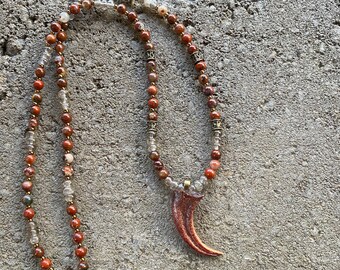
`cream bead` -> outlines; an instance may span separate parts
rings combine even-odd
[[[162,6],[159,6],[157,12],[158,10],[158,14],[163,17],[164,16],[168,13],[168,11],[167,6],[166,8],[163,4]]]
[[[74,157],[73,154],[69,153],[68,153],[64,155],[64,158],[65,162],[70,164],[71,163],[74,161]]]

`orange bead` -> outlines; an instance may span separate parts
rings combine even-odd
[[[45,259],[41,260],[40,265],[42,269],[47,269],[51,268],[52,264],[52,261],[48,258],[43,258]]]
[[[27,208],[25,209],[23,214],[25,218],[30,219],[31,219],[35,216],[35,212],[33,208]]]
[[[185,30],[185,26],[182,24],[177,24],[174,29],[175,33],[180,34],[182,34]]]
[[[83,247],[80,247],[76,248],[75,253],[77,257],[82,258],[86,256],[87,252],[87,248],[82,246]]]
[[[51,34],[50,34],[46,36],[46,42],[49,44],[54,44],[56,41],[57,40],[55,35]]]
[[[44,85],[44,82],[40,80],[36,80],[33,84],[33,86],[36,90],[40,90],[43,89]]]
[[[36,156],[32,154],[28,155],[27,155],[25,159],[26,163],[30,164],[30,165],[34,164],[36,160]]]
[[[213,119],[220,119],[221,117],[220,113],[216,111],[214,111],[210,113],[210,118]]]
[[[215,178],[216,174],[216,173],[213,169],[209,168],[207,168],[204,173],[205,175],[208,179],[212,179]]]

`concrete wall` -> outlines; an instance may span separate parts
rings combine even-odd
[[[109,12],[94,12],[80,17],[71,24],[66,54],[75,129],[76,176],[73,181],[85,230],[91,268],[99,270],[124,269],[318,269],[340,269],[339,183],[340,103],[340,0],[310,0],[290,1],[264,0],[168,1],[167,5],[183,19],[187,19],[196,42],[203,48],[213,82],[219,91],[220,107],[224,118],[223,165],[218,177],[210,186],[196,214],[197,230],[205,242],[225,252],[224,256],[212,259],[199,256],[188,249],[179,237],[172,221],[169,205],[170,193],[156,177],[147,155],[146,136],[146,74],[142,46],[129,27]],[[0,0],[0,179],[0,269],[37,269],[36,259],[32,257],[26,222],[22,219],[21,189],[24,149],[24,131],[27,124],[34,70],[43,50],[43,40],[49,24],[67,6],[67,1]],[[189,58],[175,36],[158,18],[143,15],[156,43],[160,87],[159,148],[175,179],[198,178],[207,164],[210,148],[210,131],[204,97],[195,85],[195,73]],[[53,68],[48,68],[38,147],[38,174],[35,181],[34,200],[41,239],[47,253],[55,262],[55,269],[74,269],[75,261],[62,192],[60,112]]]

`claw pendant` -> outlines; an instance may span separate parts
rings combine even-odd
[[[218,256],[224,254],[221,252],[213,249],[207,246],[201,241],[196,232],[194,225],[194,212],[196,207],[204,196],[198,193],[189,194],[185,192],[181,191],[175,191],[173,195],[172,206],[172,213],[175,225],[180,235],[185,242],[193,249],[197,252],[203,255],[210,256]]]

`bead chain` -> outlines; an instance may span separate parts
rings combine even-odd
[[[181,43],[187,47],[187,51],[193,60],[194,66],[196,71],[199,72],[198,81],[202,88],[202,92],[207,96],[207,104],[210,110],[210,117],[213,135],[213,148],[211,154],[211,160],[207,169],[205,169],[204,174],[196,181],[185,180],[183,183],[179,183],[172,178],[169,171],[160,159],[160,155],[156,146],[156,136],[157,120],[149,119],[148,131],[149,133],[148,141],[150,154],[150,158],[153,162],[155,168],[158,172],[159,178],[165,180],[165,184],[173,190],[180,189],[180,190],[185,189],[192,192],[201,192],[208,181],[216,177],[216,173],[220,166],[219,160],[221,157],[220,147],[222,126],[221,115],[216,109],[218,102],[215,96],[215,90],[209,83],[209,77],[206,72],[207,66],[203,54],[193,42],[192,43],[193,38],[191,34],[185,31],[185,27],[184,24],[179,22],[176,15],[168,13],[168,9],[164,5],[158,6],[153,0],[144,0],[140,1],[130,1],[131,6],[141,6],[162,18],[179,37]],[[155,104],[149,100],[149,107],[155,106]]]
[[[77,208],[74,203],[74,192],[71,186],[71,178],[74,173],[72,164],[74,160],[74,156],[71,152],[74,146],[72,138],[73,129],[71,126],[72,118],[67,97],[68,93],[67,89],[66,70],[64,64],[65,60],[64,55],[65,45],[63,44],[67,39],[68,22],[72,19],[73,15],[79,14],[81,10],[81,6],[85,10],[89,10],[93,8],[94,2],[90,0],[84,0],[70,4],[68,12],[62,12],[58,21],[51,24],[51,33],[46,36],[46,47],[38,67],[35,71],[36,79],[33,85],[34,89],[34,93],[32,97],[33,105],[31,109],[31,115],[27,135],[27,143],[28,153],[25,158],[26,166],[24,173],[25,179],[22,184],[22,188],[27,193],[23,196],[22,201],[26,207],[23,214],[28,221],[31,232],[31,236],[30,241],[33,246],[35,257],[40,258],[40,265],[41,269],[46,269],[53,270],[52,264],[52,260],[44,256],[44,249],[40,246],[36,224],[33,220],[35,212],[31,205],[33,201],[31,192],[33,185],[32,180],[35,174],[35,170],[33,166],[36,160],[35,149],[35,132],[38,127],[38,118],[40,114],[40,107],[42,100],[41,91],[44,87],[44,83],[42,79],[45,75],[45,68],[51,58],[52,50],[52,45],[56,44],[54,48],[57,54],[54,60],[56,67],[56,72],[58,76],[57,85],[60,89],[58,94],[63,111],[61,119],[64,124],[62,131],[65,137],[62,146],[65,151],[63,172],[65,179],[63,193],[68,204],[66,209],[68,214],[72,217],[70,224],[71,228],[74,229],[73,239],[77,246],[75,250],[75,254],[80,260],[78,265],[78,269],[88,269],[89,266],[85,258],[88,249],[82,245],[84,234],[79,230],[81,222],[77,215]],[[151,42],[151,38],[150,31],[145,29],[143,23],[138,20],[136,12],[132,11],[128,12],[124,4],[112,5],[116,12],[127,17],[128,21],[133,24],[134,28],[139,34],[141,40],[145,43],[145,47],[147,58],[148,79],[150,84],[148,91],[150,98],[149,103],[152,104],[148,118],[151,121],[157,120],[157,111],[158,101],[156,97],[157,92],[156,83],[158,76],[156,72],[156,67],[154,51],[154,46]]]

